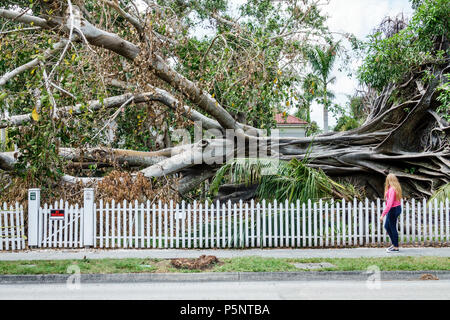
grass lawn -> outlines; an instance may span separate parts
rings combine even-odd
[[[421,270],[450,270],[450,258],[446,257],[397,257],[375,258],[325,258],[303,259],[285,259],[249,257],[242,258],[220,259],[220,263],[213,266],[203,271],[208,272],[264,272],[287,271],[303,271],[296,268],[292,263],[296,262],[303,263],[309,263],[328,262],[334,264],[336,268],[323,268],[318,271],[353,271],[366,270],[368,266],[376,265],[383,271],[402,270],[406,271]],[[170,265],[170,260],[156,259],[143,259],[131,258],[129,259],[96,259],[74,260],[55,260],[47,261],[43,260],[31,261],[0,261],[0,274],[65,274],[69,266],[76,264],[80,269],[81,273],[123,273],[174,272],[202,272],[201,270],[178,269]]]

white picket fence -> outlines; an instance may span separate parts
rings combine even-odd
[[[341,247],[382,245],[388,243],[389,239],[380,218],[384,205],[381,200],[359,202],[355,200],[351,202],[342,201],[329,203],[324,201],[303,203],[252,202],[243,204],[197,202],[176,204],[149,203],[128,202],[116,203],[105,203],[101,200],[94,207],[93,227],[94,247],[105,248],[238,248],[261,247]],[[402,203],[402,212],[399,223],[399,243],[404,244],[450,244],[449,217],[449,199],[444,203],[413,200]]]
[[[3,203],[3,210],[0,206],[0,251],[5,250],[20,250],[25,248],[24,218],[23,211],[23,206],[15,202],[15,206],[10,206],[8,207],[6,203]]]

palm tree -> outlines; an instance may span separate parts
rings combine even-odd
[[[312,68],[312,72],[309,78],[316,77],[314,78],[318,81],[317,86],[320,91],[316,94],[320,95],[323,106],[323,111],[324,131],[326,134],[329,130],[328,125],[328,109],[330,105],[330,102],[334,96],[329,90],[328,86],[336,81],[335,77],[330,78],[330,74],[337,56],[337,52],[339,43],[332,44],[334,43],[329,42],[329,45],[326,49],[320,46],[316,46],[307,52],[307,55]]]

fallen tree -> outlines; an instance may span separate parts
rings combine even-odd
[[[448,118],[443,117],[438,99],[442,84],[448,82],[448,56],[432,63],[428,62],[412,70],[402,80],[388,83],[370,107],[370,112],[365,123],[355,130],[303,138],[262,137],[258,128],[237,120],[232,109],[228,108],[206,90],[201,82],[188,79],[173,63],[178,55],[170,53],[180,41],[171,35],[177,31],[179,20],[171,25],[172,33],[162,34],[158,31],[165,18],[159,23],[151,17],[168,15],[171,20],[179,16],[170,6],[165,7],[148,0],[145,15],[129,7],[125,10],[120,2],[104,1],[104,5],[136,29],[126,40],[116,26],[108,31],[101,29],[82,2],[72,1],[46,1],[40,3],[43,9],[54,8],[51,14],[36,15],[6,8],[0,8],[0,18],[18,24],[40,27],[39,31],[52,33],[52,37],[59,37],[60,41],[38,59],[37,63],[18,67],[1,78],[0,86],[14,81],[14,77],[59,53],[63,46],[79,45],[93,51],[97,57],[109,51],[126,59],[136,72],[142,74],[134,81],[121,78],[110,80],[108,84],[131,92],[61,108],[52,102],[51,120],[81,114],[87,110],[92,113],[109,108],[119,111],[129,104],[139,105],[156,102],[190,121],[197,121],[206,129],[214,130],[214,138],[205,137],[194,143],[148,152],[101,147],[57,148],[61,158],[75,162],[103,163],[107,165],[115,161],[137,167],[146,178],[174,176],[181,178],[177,187],[181,194],[186,194],[207,179],[212,177],[223,161],[241,155],[253,157],[256,151],[267,156],[284,160],[309,158],[309,166],[322,169],[329,176],[354,182],[365,188],[367,195],[382,196],[384,176],[389,172],[396,174],[404,186],[406,194],[412,196],[429,196],[441,186],[450,182],[450,151]],[[35,125],[34,112],[14,115],[0,122],[0,128]],[[226,25],[226,29],[243,37],[249,32],[243,26],[213,11],[210,17],[219,26]],[[15,155],[11,152],[0,154],[0,170],[11,171],[20,157],[21,149]],[[297,29],[280,31],[277,37],[267,40],[267,45],[279,38],[285,38],[292,41],[297,33],[301,33],[302,20],[297,17]],[[93,184],[103,177],[86,177],[62,174],[63,182]],[[309,3],[300,13],[303,20],[318,8],[318,2]],[[434,38],[434,45],[448,52],[448,37],[443,36]],[[44,79],[50,102],[53,94],[49,87],[52,81],[44,71]],[[59,65],[64,58],[62,54],[58,59],[53,58],[50,66]],[[234,137],[227,136],[227,130],[233,130]],[[210,46],[221,39],[220,33]],[[244,142],[236,146],[235,139]],[[424,74],[428,74],[428,80],[424,81]]]

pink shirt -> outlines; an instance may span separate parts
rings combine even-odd
[[[396,207],[401,205],[401,202],[395,199],[396,197],[396,192],[394,188],[393,187],[389,187],[387,192],[385,196],[386,196],[386,206],[382,214],[382,218],[383,217],[388,213],[391,208]]]

